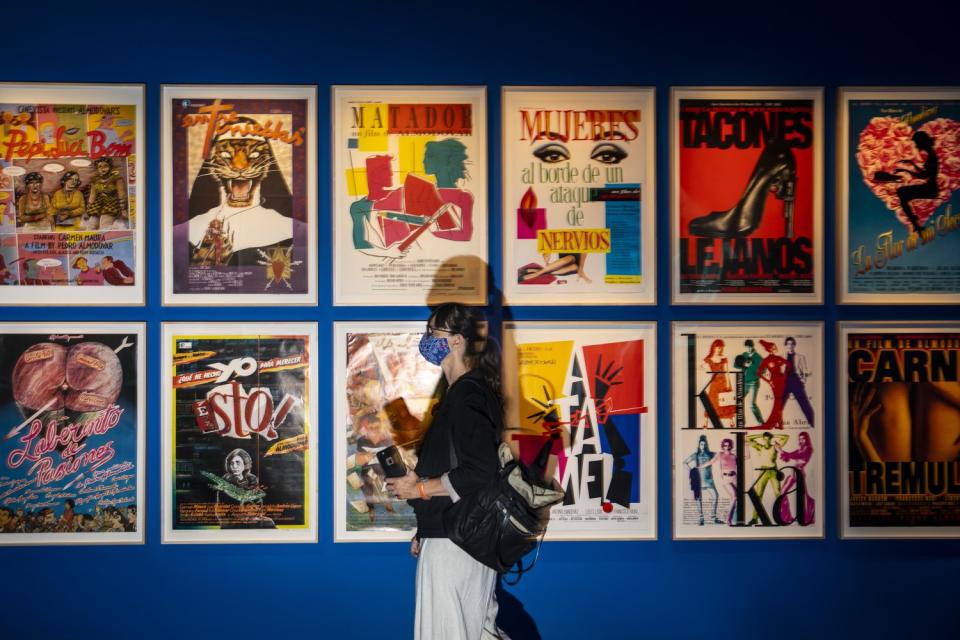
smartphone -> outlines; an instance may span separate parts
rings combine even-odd
[[[386,476],[391,478],[404,477],[407,473],[407,467],[401,455],[399,450],[395,445],[391,445],[378,452],[376,454],[382,468]]]

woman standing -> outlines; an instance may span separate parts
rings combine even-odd
[[[699,435],[697,450],[684,459],[684,463],[690,470],[691,487],[699,508],[699,525],[704,526],[703,491],[709,491],[713,497],[713,506],[712,523],[717,524],[723,524],[723,521],[717,518],[718,500],[719,496],[714,483],[712,470],[709,465],[715,458],[716,454],[710,451],[706,435]]]
[[[781,461],[793,463],[788,467],[794,469],[792,474],[785,474],[785,479],[781,487],[781,496],[789,494],[797,485],[797,475],[802,476],[806,480],[805,469],[812,456],[813,450],[808,434],[802,431],[798,435],[798,447],[793,451],[786,451],[779,442],[775,442],[774,446],[777,450]],[[797,496],[796,504],[803,504],[803,514],[798,507],[797,521],[802,519],[801,525],[813,524],[815,516],[815,499],[805,490],[803,496]],[[780,515],[783,522],[790,523],[794,521],[790,508],[789,500],[785,499],[780,502]]]
[[[709,382],[706,391],[711,406],[720,420],[728,420],[736,416],[736,405],[722,405],[720,395],[733,391],[727,376],[728,368],[728,360],[724,355],[725,343],[720,339],[714,339],[710,346],[709,353],[703,360],[705,373],[709,376]],[[704,411],[704,429],[714,426],[710,411]]]
[[[126,199],[124,183],[119,171],[114,168],[110,157],[101,157],[94,162],[96,173],[92,181],[89,197],[88,208],[89,217],[84,226],[90,230],[126,229],[128,227],[125,206]]]
[[[486,333],[486,322],[476,309],[453,303],[438,306],[432,313],[420,343],[420,352],[426,360],[441,367],[449,389],[435,410],[431,425],[421,444],[416,469],[403,477],[386,481],[395,496],[409,501],[416,514],[418,531],[411,543],[411,554],[418,558],[415,639],[475,640],[502,637],[495,624],[497,609],[495,594],[497,572],[477,561],[447,538],[442,519],[443,512],[453,503],[495,481],[499,466],[497,450],[503,428],[500,383],[500,362],[498,349]]]
[[[727,524],[733,525],[737,504],[737,458],[733,450],[733,440],[729,438],[724,438],[721,443],[721,452],[717,453],[709,462],[697,466],[702,470],[719,464],[722,477],[722,484],[729,496],[730,502],[727,518]]]

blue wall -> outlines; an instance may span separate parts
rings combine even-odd
[[[804,2],[747,6],[741,1],[653,10],[630,3],[517,2],[415,3],[361,1],[295,11],[284,2],[26,3],[15,11],[5,5],[2,81],[147,82],[148,305],[144,308],[96,309],[0,308],[3,320],[149,322],[147,541],[145,546],[0,548],[0,638],[82,637],[300,637],[403,638],[412,630],[414,562],[400,544],[333,544],[333,490],[329,465],[320,470],[320,543],[304,545],[160,545],[159,327],[162,321],[239,319],[320,321],[321,464],[333,462],[328,426],[332,413],[332,321],[423,318],[425,308],[331,308],[329,84],[480,84],[488,86],[490,177],[490,260],[498,289],[500,274],[499,88],[504,84],[655,84],[658,116],[658,307],[514,308],[506,311],[515,319],[656,319],[659,323],[659,540],[655,542],[547,543],[537,569],[510,591],[504,609],[524,609],[544,638],[601,637],[892,637],[912,631],[919,637],[960,635],[955,590],[960,561],[957,541],[840,541],[837,536],[836,423],[826,423],[826,539],[821,541],[681,542],[671,541],[669,321],[686,319],[797,319],[826,321],[826,389],[836,389],[834,323],[839,319],[956,319],[960,308],[842,307],[834,306],[834,169],[836,87],[846,85],[929,85],[957,83],[957,9],[871,3],[858,15],[839,15],[840,2],[816,8]],[[160,304],[159,88],[161,83],[315,83],[319,85],[320,305],[316,308],[240,309],[162,308]],[[668,92],[671,85],[740,85],[826,86],[826,305],[817,308],[669,306],[667,130]],[[836,400],[828,394],[825,415],[835,416]],[[505,312],[494,305],[494,320]]]

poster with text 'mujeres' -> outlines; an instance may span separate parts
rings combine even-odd
[[[654,90],[650,88],[553,88],[505,87],[503,91],[503,182],[504,296],[509,304],[649,304],[654,302],[654,235],[655,207]]]

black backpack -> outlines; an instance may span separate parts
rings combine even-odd
[[[515,459],[508,444],[501,442],[498,449],[499,469],[496,480],[482,489],[462,497],[443,513],[443,523],[449,539],[468,553],[476,560],[502,574],[516,574],[515,585],[522,574],[534,566],[536,558],[526,566],[522,566],[522,558],[537,546],[538,551],[549,521],[549,507],[563,499],[564,493],[548,486],[543,480],[543,469],[532,469]],[[450,443],[451,470],[457,466],[457,456],[452,437]],[[495,426],[502,427],[502,421],[488,416]],[[543,448],[548,453],[553,441],[548,439]],[[488,393],[487,389],[475,381],[469,380]],[[538,460],[547,458],[542,450]]]

